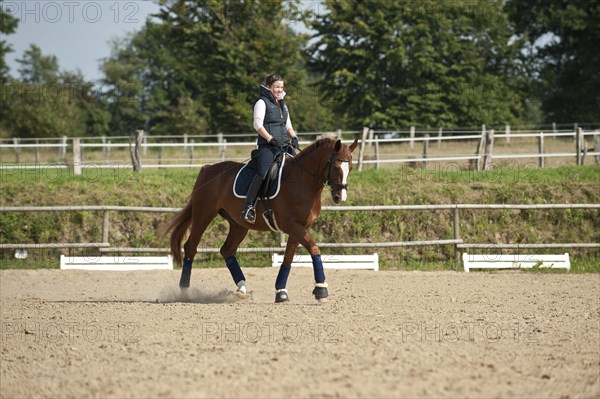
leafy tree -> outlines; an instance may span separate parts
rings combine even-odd
[[[519,52],[520,43],[512,41],[510,23],[500,1],[454,1],[450,2],[424,1],[350,0],[342,2],[326,0],[327,11],[310,19],[309,26],[316,31],[314,43],[308,48],[313,60],[310,65],[314,72],[321,75],[320,84],[326,97],[334,99],[337,112],[346,116],[356,129],[364,125],[381,128],[393,128],[411,125],[430,126],[471,126],[483,123],[496,124],[518,121],[523,111],[523,66],[520,61]]]
[[[130,39],[126,41],[113,41],[111,57],[104,62],[101,68],[105,76],[102,81],[103,87],[102,97],[106,104],[106,108],[110,115],[109,129],[110,135],[125,135],[130,134],[137,129],[144,129],[148,118],[143,114],[144,88],[142,77],[144,69],[144,60],[137,56],[136,49],[131,46]]]
[[[507,6],[518,33],[529,43],[529,54],[535,67],[538,93],[547,122],[600,122],[600,43],[598,39],[600,35],[600,2],[596,0],[533,0],[525,2],[513,0]]]
[[[165,0],[159,16],[160,22],[149,20],[141,31],[115,45],[111,55],[103,64],[105,90],[103,96],[111,113],[111,130],[120,134],[142,127],[151,133],[170,134],[178,133],[201,134],[252,131],[252,106],[258,94],[258,85],[268,73],[276,73],[284,76],[295,129],[317,130],[332,127],[336,118],[319,98],[314,96],[314,90],[309,84],[303,47],[307,37],[293,33],[286,21],[301,18],[295,1],[262,2],[258,1],[230,1],[224,2],[197,0],[192,1]]]
[[[9,111],[6,116],[7,135],[19,137],[55,137],[65,135],[71,136],[82,135],[85,131],[83,118],[78,108],[72,100],[70,90],[59,84],[43,85],[10,79],[8,83],[10,94],[6,99],[6,104]]]
[[[184,133],[200,134],[206,131],[205,113],[201,103],[191,98],[184,78],[185,73],[178,61],[176,47],[170,45],[166,36],[169,26],[148,21],[142,30],[129,38],[113,43],[112,55],[103,63],[102,68],[105,75],[103,82],[105,88],[103,97],[108,105],[111,116],[111,130],[117,134],[124,134],[143,127],[146,131],[163,134]],[[183,125],[187,126],[185,131],[178,131]],[[192,115],[192,109],[196,114]]]
[[[302,50],[304,37],[293,32],[285,22],[299,18],[297,1],[277,1],[239,0],[221,1],[199,0],[190,1],[172,0],[165,1],[159,17],[170,27],[169,42],[177,51],[182,80],[193,99],[200,100],[209,115],[208,128],[210,132],[243,132],[251,130],[252,106],[258,94],[258,85],[268,73],[276,73],[284,77],[288,83],[290,108],[301,97],[300,93],[306,84]]]
[[[141,77],[144,87],[144,112],[148,118],[148,129],[153,132],[165,134],[203,134],[207,133],[207,112],[200,98],[192,98],[192,94],[195,90],[194,85],[188,79],[189,73],[181,64],[179,58],[179,50],[176,44],[170,42],[169,32],[173,29],[166,24],[154,23],[149,21],[140,33],[134,37],[131,44],[138,56],[146,62]]]
[[[18,25],[18,20],[4,11],[4,7],[2,5],[3,0],[0,0],[0,37],[3,37],[0,40],[0,84],[7,82],[8,72],[9,69],[6,63],[5,58],[6,54],[12,52],[11,46],[7,44],[3,38],[7,35],[14,33]]]
[[[203,107],[198,102],[188,96],[186,97],[180,97],[176,106],[169,108],[169,112],[165,113],[158,124],[154,127],[153,132],[160,134],[191,134],[196,135],[205,134],[207,130],[206,120]]]
[[[102,97],[100,92],[100,88],[97,83],[86,81],[80,71],[76,72],[61,72],[60,77],[60,82],[64,90],[68,95],[70,100],[78,109],[79,118],[84,122],[83,134],[89,136],[100,136],[109,134],[109,129],[110,115],[106,108],[106,103]]]
[[[57,57],[53,55],[45,56],[42,53],[40,48],[36,44],[31,44],[29,49],[25,51],[22,58],[16,60],[20,65],[19,71],[22,81],[26,83],[40,84],[55,83],[59,77],[59,67]]]
[[[4,0],[0,0],[0,101],[0,137],[4,136],[8,134],[8,127],[6,124],[6,117],[9,111],[8,108],[8,92],[9,88],[7,85],[9,80],[8,73],[9,69],[4,57],[9,53],[13,51],[11,47],[4,39],[4,37],[15,32],[18,25],[18,20],[5,12],[1,2]]]
[[[80,72],[59,72],[57,57],[43,55],[39,47],[33,45],[25,51],[22,58],[17,61],[21,64],[19,69],[21,80],[9,78],[3,86],[3,107],[6,111],[4,118],[4,135],[10,135],[18,137],[47,137],[67,135],[72,136],[80,136],[89,133],[96,134],[105,132],[107,125],[107,116],[95,102],[91,101],[93,91],[91,85],[85,82]]]

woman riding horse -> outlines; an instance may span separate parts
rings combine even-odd
[[[265,84],[259,87],[259,97],[254,106],[254,120],[253,125],[258,134],[257,173],[250,184],[241,216],[246,222],[254,224],[256,220],[255,204],[261,187],[270,167],[278,153],[281,152],[282,147],[288,144],[291,137],[291,143],[294,148],[298,148],[298,138],[292,126],[288,108],[285,102],[284,82],[280,76],[270,75],[265,78]]]
[[[276,291],[275,302],[285,302],[289,300],[286,286],[293,259],[299,244],[306,248],[312,258],[315,286],[313,294],[317,300],[324,300],[329,295],[319,248],[310,235],[310,228],[320,213],[322,192],[327,183],[331,188],[332,199],[337,205],[347,199],[348,176],[352,168],[352,153],[357,146],[357,139],[349,146],[342,144],[341,140],[325,138],[313,143],[284,165],[280,193],[270,201],[270,206],[277,218],[279,230],[289,235],[284,257],[276,278],[275,287]],[[240,293],[246,293],[246,279],[236,258],[238,248],[250,229],[261,231],[271,231],[265,220],[258,218],[254,224],[246,222],[238,215],[242,200],[234,195],[233,187],[237,174],[245,164],[228,161],[202,167],[186,206],[169,221],[163,233],[171,231],[170,249],[176,264],[182,266],[180,286],[183,290],[189,287],[193,261],[204,231],[218,214],[229,222],[229,232],[220,252]],[[184,253],[182,258],[181,245],[189,230],[189,236],[183,245]],[[258,203],[257,208],[261,209],[263,205]]]
[[[283,81],[279,76],[269,74],[260,88],[260,97],[254,107],[254,126],[258,134],[258,171],[251,184],[245,200],[244,209],[240,216],[241,200],[233,194],[234,180],[244,164],[228,161],[202,167],[187,205],[167,223],[163,233],[171,231],[170,248],[175,262],[182,267],[180,286],[183,290],[189,287],[193,260],[203,233],[214,218],[219,214],[229,222],[230,230],[220,252],[240,293],[246,293],[246,279],[236,258],[237,249],[249,230],[270,231],[271,227],[263,219],[256,220],[255,203],[264,179],[276,155],[290,142],[294,148],[298,148],[298,140],[291,123],[287,106],[284,100]],[[357,139],[349,147],[338,140],[325,138],[318,140],[306,148],[297,156],[286,163],[283,169],[279,194],[268,202],[278,221],[278,229],[289,236],[283,261],[279,270],[275,284],[276,293],[275,302],[289,301],[286,286],[293,258],[299,244],[306,248],[312,258],[315,283],[313,294],[317,300],[324,300],[329,295],[319,248],[309,234],[309,229],[318,216],[321,209],[321,194],[325,185],[330,184],[332,198],[336,204],[347,200],[347,179],[352,167],[352,153],[357,146]],[[183,247],[184,255],[182,259],[181,245],[189,229],[189,235]]]

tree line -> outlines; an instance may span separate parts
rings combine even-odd
[[[269,72],[284,76],[288,101],[296,131],[372,128],[393,130],[415,125],[423,127],[586,122],[600,122],[600,23],[600,0],[470,0],[466,1],[356,0],[309,2],[297,0],[161,0],[160,11],[146,22],[142,30],[113,42],[111,53],[101,63],[102,79],[89,82],[78,72],[60,70],[57,57],[43,53],[34,43],[20,56],[16,73],[9,71],[4,58],[12,49],[5,39],[0,40],[0,82],[2,86],[2,104],[0,108],[0,137],[26,137],[127,135],[141,128],[152,134],[203,134],[251,132],[252,106],[257,97],[259,84]],[[15,31],[19,22],[0,8],[0,32],[5,38]]]

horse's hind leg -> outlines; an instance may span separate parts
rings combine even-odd
[[[187,288],[190,286],[190,282],[193,259],[197,253],[197,247],[205,230],[216,215],[216,214],[209,214],[201,215],[198,217],[193,217],[193,220],[190,231],[190,235],[184,245],[184,257],[181,276],[179,284],[180,288]]]
[[[246,295],[246,280],[235,255],[240,244],[247,235],[248,229],[245,228],[234,222],[229,219],[230,229],[228,235],[223,245],[220,250],[221,255],[222,255],[235,283],[238,288],[238,292]]]

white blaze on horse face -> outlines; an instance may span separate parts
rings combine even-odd
[[[349,173],[349,163],[347,162],[343,162],[341,166],[342,174],[343,172],[342,184],[346,185],[347,184],[347,180]],[[341,198],[341,202],[345,202],[347,198],[347,191],[346,189],[342,189]]]

